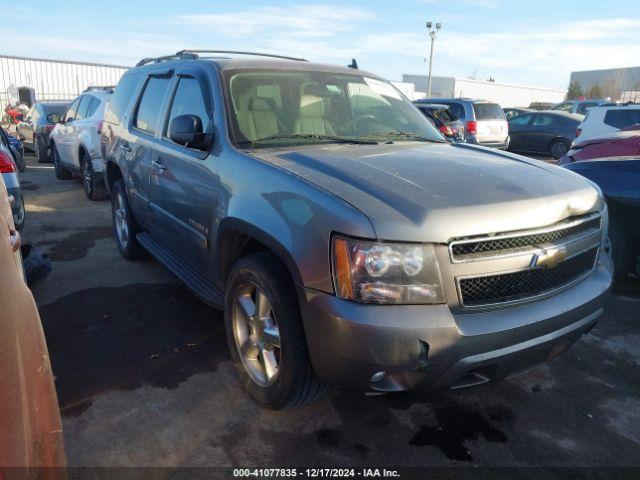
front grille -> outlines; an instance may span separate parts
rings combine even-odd
[[[569,284],[583,276],[593,269],[597,256],[598,248],[596,247],[572,257],[551,268],[542,268],[495,275],[460,279],[459,284],[460,293],[463,306],[468,307],[487,305],[515,301],[543,294]]]
[[[451,249],[454,259],[461,260],[476,256],[484,257],[527,248],[531,248],[539,245],[561,241],[578,234],[586,233],[590,230],[600,230],[600,217],[593,219],[564,228],[521,236],[503,237],[494,239],[486,238],[476,241],[460,243],[453,243]]]

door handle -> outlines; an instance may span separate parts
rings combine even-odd
[[[128,153],[132,152],[132,147],[130,145],[126,144],[122,144],[121,147],[121,148],[124,152]]]
[[[152,167],[153,167],[159,172],[163,172],[168,169],[167,168],[163,161],[160,159],[155,160],[154,158],[151,163]]]

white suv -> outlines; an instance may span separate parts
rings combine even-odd
[[[90,200],[101,200],[106,197],[107,192],[104,182],[105,163],[101,151],[100,136],[104,117],[105,107],[113,92],[113,87],[89,87],[69,106],[60,123],[56,125],[51,135],[51,152],[55,169],[56,177],[61,180],[70,178],[75,175],[82,175],[85,193]]]
[[[578,127],[575,138],[573,143],[581,142],[585,140],[609,134],[629,127],[636,124],[640,124],[640,103],[635,105],[617,106],[590,108],[582,122]]]

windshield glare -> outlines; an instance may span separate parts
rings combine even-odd
[[[237,145],[244,147],[260,148],[277,146],[281,144],[304,144],[355,140],[371,140],[378,142],[409,140],[445,141],[438,131],[429,123],[421,113],[388,82],[359,75],[311,71],[293,71],[261,70],[261,71],[226,72],[225,79],[230,100],[229,113],[232,137]]]

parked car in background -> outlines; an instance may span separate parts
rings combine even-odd
[[[4,144],[10,151],[19,171],[23,173],[26,169],[26,161],[24,157],[24,147],[21,141],[17,138],[9,134],[0,126],[0,142]]]
[[[567,153],[575,136],[577,127],[582,120],[583,116],[559,111],[544,111],[522,114],[512,118],[509,122],[509,130],[511,138],[509,150],[516,152],[522,152],[549,155],[555,159],[559,159]]]
[[[640,104],[635,104],[631,105],[605,106],[589,109],[582,122],[578,127],[575,141],[582,141],[601,136],[631,127],[635,125],[640,125]]]
[[[34,151],[36,159],[39,163],[51,162],[50,147],[50,135],[57,123],[59,123],[71,102],[63,101],[48,101],[46,102],[37,102],[26,114],[24,120],[17,124],[17,132],[21,140],[25,143],[26,147]]]
[[[509,144],[509,138],[508,125],[503,110],[498,104],[482,100],[478,100],[467,98],[445,98],[443,99],[428,99],[418,100],[419,103],[435,103],[447,105],[451,114],[463,122],[465,129],[465,142],[475,144],[502,149],[506,149]]]
[[[616,279],[622,279],[630,273],[640,274],[640,211],[640,154],[634,156],[598,158],[564,164],[565,168],[569,169],[587,178],[597,184],[605,196],[609,212],[609,232]]]
[[[64,479],[66,475],[63,468],[45,470],[49,467],[66,467],[61,421],[51,365],[39,315],[31,292],[25,283],[20,252],[20,236],[14,226],[8,193],[2,177],[0,183],[0,374],[3,383],[0,391],[0,467],[2,478]]]
[[[90,200],[103,200],[107,194],[104,182],[105,163],[102,154],[100,138],[104,118],[105,106],[113,94],[113,87],[91,87],[73,101],[65,113],[60,123],[56,125],[51,135],[51,149],[56,176],[59,180],[68,179],[75,175],[82,175],[85,194]]]
[[[413,102],[418,108],[449,141],[456,142],[465,141],[464,123],[450,113],[449,106],[441,104],[432,104],[420,102]]]
[[[145,59],[123,75],[110,103],[103,130],[116,245],[124,258],[134,259],[144,247],[209,304],[223,309],[229,350],[242,384],[256,401],[272,409],[309,402],[324,392],[326,382],[348,389],[384,392],[465,387],[507,378],[556,356],[593,327],[602,310],[611,282],[611,261],[603,250],[607,210],[599,190],[586,180],[557,167],[475,145],[447,142],[417,109],[386,80],[361,70],[288,59],[233,58],[233,52],[184,51],[161,59]],[[506,143],[504,114],[495,103],[468,101],[474,115],[465,120],[496,126]]]
[[[2,176],[5,187],[14,200],[12,208],[13,212],[13,219],[16,229],[19,230],[23,227],[25,219],[26,211],[23,199],[18,173],[18,169],[10,150],[0,141],[0,173]]]
[[[503,109],[505,114],[506,120],[508,121],[512,119],[514,117],[521,114],[533,112],[534,110],[530,108],[516,107],[508,107],[510,108],[505,108]]]
[[[528,108],[534,110],[538,110],[538,111],[551,109],[555,104],[550,102],[531,102]]]
[[[640,125],[635,125],[624,130],[601,136],[589,139],[575,139],[569,151],[558,161],[558,165],[563,165],[574,162],[610,157],[634,157],[640,155]]]
[[[575,113],[585,115],[587,111],[587,109],[598,106],[611,103],[611,100],[602,99],[600,100],[568,100],[560,103],[550,108],[550,110],[567,112],[568,113]]]

